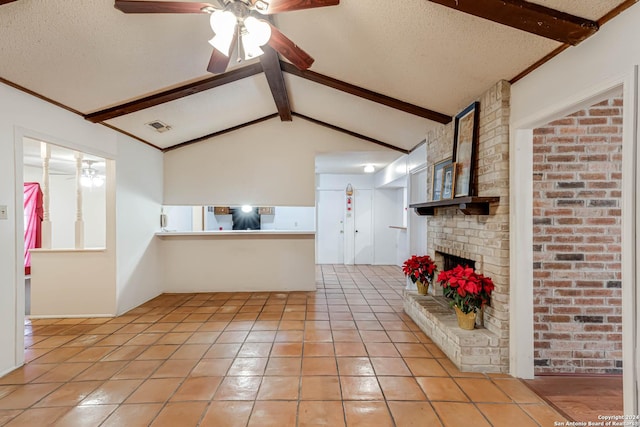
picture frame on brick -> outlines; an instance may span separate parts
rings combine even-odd
[[[455,176],[455,188],[454,197],[475,196],[475,174],[476,156],[478,141],[479,108],[480,104],[476,101],[471,104],[455,116],[454,139],[452,161],[457,164]]]
[[[452,199],[455,191],[455,185],[456,163],[452,163],[444,167],[443,172],[444,178],[443,176],[441,196],[442,200]]]
[[[442,200],[442,192],[444,180],[444,173],[445,169],[452,164],[452,159],[448,158],[435,164],[433,167],[432,178],[432,189],[431,193],[432,197],[432,201],[437,201]]]

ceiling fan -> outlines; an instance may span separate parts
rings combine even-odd
[[[115,8],[125,13],[211,13],[210,23],[215,35],[209,42],[214,48],[207,70],[215,74],[225,72],[235,48],[238,60],[255,58],[263,54],[261,47],[267,44],[287,59],[300,70],[307,70],[315,60],[276,28],[269,20],[261,19],[260,15],[270,15],[283,12],[337,5],[340,0],[215,0],[211,3],[168,1],[141,1],[115,0]]]

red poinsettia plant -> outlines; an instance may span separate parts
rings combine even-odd
[[[475,312],[484,306],[489,302],[494,286],[492,279],[475,272],[471,267],[458,265],[452,269],[440,273],[437,280],[443,287],[444,296],[452,300],[451,305],[456,306],[464,313]]]
[[[435,262],[427,255],[421,256],[413,255],[403,263],[402,269],[405,275],[411,279],[414,284],[419,281],[425,284],[431,284],[437,268]]]

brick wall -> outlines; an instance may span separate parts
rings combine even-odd
[[[622,369],[621,274],[621,208],[622,97],[615,97],[534,130],[534,203],[534,303],[535,367],[536,373],[620,373]]]
[[[491,350],[491,363],[505,373],[508,369],[509,307],[509,115],[510,84],[505,81],[500,81],[479,98],[479,135],[476,170],[477,196],[500,196],[500,202],[492,206],[490,215],[465,215],[456,208],[438,208],[435,215],[427,217],[427,237],[428,253],[435,258],[438,265],[442,267],[442,258],[438,253],[446,253],[476,261],[476,270],[492,278],[496,286],[491,301],[491,306],[486,308],[484,314],[484,326],[497,337],[496,344]],[[453,122],[438,131],[427,134],[427,159],[429,167],[451,156],[452,152],[454,126]],[[430,201],[431,177],[428,173],[428,192]]]

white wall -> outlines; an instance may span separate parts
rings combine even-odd
[[[0,205],[8,206],[8,220],[0,220],[0,317],[0,375],[22,364],[24,359],[24,271],[22,261],[23,248],[22,233],[23,227],[22,204],[23,194],[22,137],[27,136],[105,158],[117,160],[119,169],[123,169],[123,177],[117,183],[119,191],[124,189],[130,193],[119,197],[118,228],[123,227],[118,244],[118,282],[120,306],[137,305],[134,301],[153,296],[158,282],[152,263],[140,256],[141,250],[132,240],[141,237],[134,229],[143,228],[145,236],[150,236],[155,229],[160,209],[162,177],[158,172],[162,166],[160,153],[156,153],[140,143],[102,126],[90,123],[81,117],[45,102],[0,83]],[[116,287],[115,217],[111,225],[107,219],[107,256],[111,257],[110,266],[99,273]],[[157,203],[154,226],[146,226],[146,218],[151,218],[147,211]],[[139,173],[140,164],[149,169],[149,181]],[[131,294],[126,284],[131,283],[134,276],[140,279],[135,279],[137,290]],[[149,240],[141,239],[143,246]],[[143,210],[136,212],[142,205]],[[129,233],[130,237],[121,235]]]
[[[315,207],[290,207],[278,206],[274,208],[274,215],[261,215],[261,229],[268,230],[284,230],[307,231],[315,231]]]
[[[160,294],[162,278],[158,243],[153,234],[160,230],[160,215],[162,203],[163,157],[161,152],[145,145],[118,134],[117,139],[118,152],[116,197],[117,245],[117,312],[120,314]],[[144,173],[140,172],[144,167]]]
[[[0,220],[0,303],[0,374],[22,364],[24,356],[23,331],[24,307],[24,277],[22,265],[23,244],[22,235],[18,230],[23,230],[22,203],[23,196],[22,173],[22,136],[27,135],[104,157],[111,157],[116,155],[115,133],[107,128],[89,123],[80,117],[4,85],[0,84],[0,204],[8,207],[8,220]]]
[[[638,337],[640,328],[638,312],[639,295],[635,269],[639,262],[635,234],[638,208],[636,196],[637,178],[636,138],[637,132],[637,79],[634,67],[640,63],[640,46],[637,42],[640,17],[640,5],[636,4],[605,25],[593,36],[576,47],[572,47],[511,86],[511,146],[510,179],[513,183],[510,197],[511,211],[512,248],[511,327],[512,335],[510,353],[513,374],[525,377],[532,374],[533,340],[512,339],[513,337],[532,336],[532,273],[531,269],[532,249],[522,250],[531,247],[532,236],[531,225],[531,157],[531,129],[551,119],[563,116],[576,110],[596,97],[620,84],[625,84],[623,151],[623,258],[622,262],[623,318],[623,364],[624,408],[626,414],[637,414],[640,403],[638,389],[640,362],[638,355]]]
[[[235,131],[204,142],[167,152],[165,158],[164,202],[168,205],[218,205],[225,206],[249,204],[255,206],[315,206],[315,156],[320,153],[350,151],[388,150],[365,141],[314,124],[295,117],[293,122],[284,122],[274,119]]]

